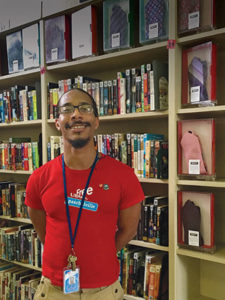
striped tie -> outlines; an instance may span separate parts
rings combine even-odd
[[[115,4],[112,8],[112,13],[110,21],[110,28],[111,48],[112,46],[112,34],[116,34],[119,33],[120,35],[120,46],[127,46],[128,44],[128,28],[127,15],[126,13],[119,5]]]

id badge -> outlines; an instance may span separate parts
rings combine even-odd
[[[67,269],[69,268],[64,269],[63,274],[63,290],[64,294],[68,294],[76,292],[79,292],[80,288],[80,270],[78,266],[74,271],[71,269]]]

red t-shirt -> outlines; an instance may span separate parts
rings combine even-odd
[[[127,208],[140,202],[145,198],[140,184],[132,169],[124,164],[108,156],[102,155],[96,166],[92,175],[85,199],[74,247],[77,258],[78,256],[77,264],[80,268],[80,280],[81,288],[94,288],[111,284],[118,279],[119,269],[119,265],[116,254],[115,239],[115,234],[117,226],[118,210]],[[33,172],[28,181],[26,192],[26,199],[25,203],[32,208],[37,209],[45,210],[46,214],[46,232],[43,256],[42,273],[52,281],[52,284],[62,286],[63,269],[68,265],[67,259],[71,251],[71,245],[69,233],[64,194],[62,168],[62,157],[58,156],[57,158],[47,163]],[[74,170],[66,167],[66,173],[67,193],[69,205],[72,230],[74,232],[76,222],[83,190],[85,186],[90,170]]]

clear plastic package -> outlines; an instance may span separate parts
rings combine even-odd
[[[182,57],[182,106],[203,105],[212,105],[216,104],[216,46],[211,42],[209,42],[183,50]]]
[[[215,251],[214,234],[214,194],[206,192],[184,191],[178,191],[178,246],[188,248],[193,250],[206,251],[213,253]]]
[[[192,119],[190,120],[182,120],[178,121],[178,175],[181,177],[191,177],[197,179],[201,179],[214,180],[216,176],[215,167],[215,119]]]

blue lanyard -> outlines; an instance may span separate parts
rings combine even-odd
[[[98,153],[97,151],[95,159],[88,177],[84,191],[79,211],[75,228],[74,235],[72,233],[72,229],[70,215],[68,201],[67,193],[66,180],[65,168],[64,155],[62,155],[62,160],[63,178],[64,190],[64,194],[66,205],[67,220],[68,220],[69,231],[72,249],[73,251],[74,245],[74,244],[77,232],[80,219],[82,210],[83,207],[86,194],[90,181],[91,177],[98,159]]]

